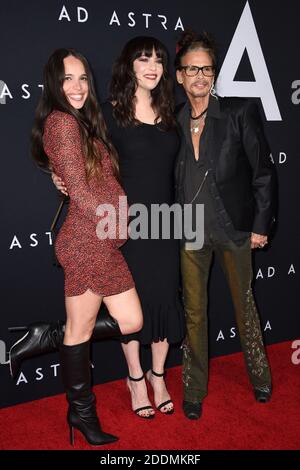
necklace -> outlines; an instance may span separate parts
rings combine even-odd
[[[190,129],[192,133],[196,134],[199,132],[200,128],[200,123],[201,121],[204,123],[206,117],[207,111],[207,107],[205,110],[201,112],[198,116],[194,117],[193,118],[191,114],[190,116],[191,120],[191,127]]]

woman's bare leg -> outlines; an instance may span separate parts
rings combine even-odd
[[[165,362],[168,352],[169,348],[169,344],[166,339],[164,341],[154,342],[151,344],[152,356],[152,368],[155,373],[161,374],[164,372]],[[153,387],[154,393],[154,400],[156,406],[170,399],[170,396],[167,390],[165,382],[163,377],[157,377],[149,371],[147,374],[148,379]],[[170,403],[160,409],[164,413],[173,409],[173,403]]]
[[[112,317],[116,319],[119,325],[121,332],[125,335],[137,332],[142,328],[143,324],[143,317],[141,305],[135,287],[122,293],[104,297],[103,301]]]
[[[142,329],[143,319],[141,305],[135,288],[130,290],[120,294],[104,298],[103,300],[112,316],[118,321],[120,329],[124,335],[133,333]],[[142,376],[143,372],[140,364],[139,349],[139,342],[135,341],[132,341],[127,344],[122,344],[122,346],[128,366],[129,374],[132,378],[138,378]],[[131,392],[132,400],[132,407],[134,410],[142,406],[151,405],[148,398],[145,380],[138,382],[128,381],[128,386]],[[144,410],[139,412],[140,415],[145,416],[155,413],[153,409],[151,410]]]
[[[97,315],[99,311],[102,300],[106,305],[110,313],[118,322],[122,334],[129,334],[140,330],[142,326],[142,312],[138,296],[134,288],[125,292],[103,298],[89,290],[83,294],[78,296],[66,297],[65,302],[66,306],[67,318],[65,330],[64,344],[69,345],[78,344],[89,340],[92,334],[94,328]]]
[[[140,378],[143,374],[143,372],[140,361],[140,344],[137,340],[132,340],[126,344],[122,343],[122,347],[127,363],[128,367],[129,375],[134,378]],[[148,396],[145,380],[137,381],[130,381],[129,378],[127,383],[131,394],[132,408],[134,410],[144,406],[151,406]],[[141,416],[146,416],[155,414],[153,408],[139,411],[138,414]]]
[[[65,298],[66,311],[67,317],[65,330],[64,343],[66,345],[73,345],[82,343],[88,341],[91,337],[97,315],[102,301],[102,297],[93,293],[91,290],[87,290],[84,294]]]

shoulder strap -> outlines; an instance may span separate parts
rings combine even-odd
[[[52,232],[54,231],[58,220],[65,202],[66,202],[67,198],[64,194],[60,201],[59,205],[56,212],[50,227],[50,231]]]

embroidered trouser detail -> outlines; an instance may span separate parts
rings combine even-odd
[[[260,385],[259,378],[266,376],[267,384],[270,384],[269,369],[269,365],[266,356],[263,344],[259,318],[253,296],[251,286],[250,286],[246,293],[246,306],[244,314],[245,333],[241,337],[241,341],[245,356],[246,363],[250,378],[252,375],[252,383]]]
[[[263,343],[259,318],[253,297],[251,286],[252,280],[252,270],[250,240],[248,240],[241,246],[237,246],[233,242],[219,243],[212,241],[204,245],[202,249],[197,251],[181,250],[181,260],[183,288],[187,326],[187,334],[183,349],[183,371],[184,399],[193,402],[199,402],[206,396],[208,379],[208,336],[207,313],[207,289],[208,279],[213,253],[215,253],[222,267],[230,289],[235,311],[235,316],[250,381],[255,386],[262,386],[271,384],[271,377]],[[221,316],[227,312],[219,312]]]
[[[190,375],[192,362],[191,359],[191,349],[185,340],[185,342],[183,345],[183,360],[185,364],[185,366],[183,369],[183,382],[185,387],[189,387],[189,385],[191,382],[191,373]]]

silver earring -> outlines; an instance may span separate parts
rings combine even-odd
[[[218,96],[216,95],[216,91],[214,87],[214,82],[213,82],[210,89],[210,95],[217,99],[218,99]]]

